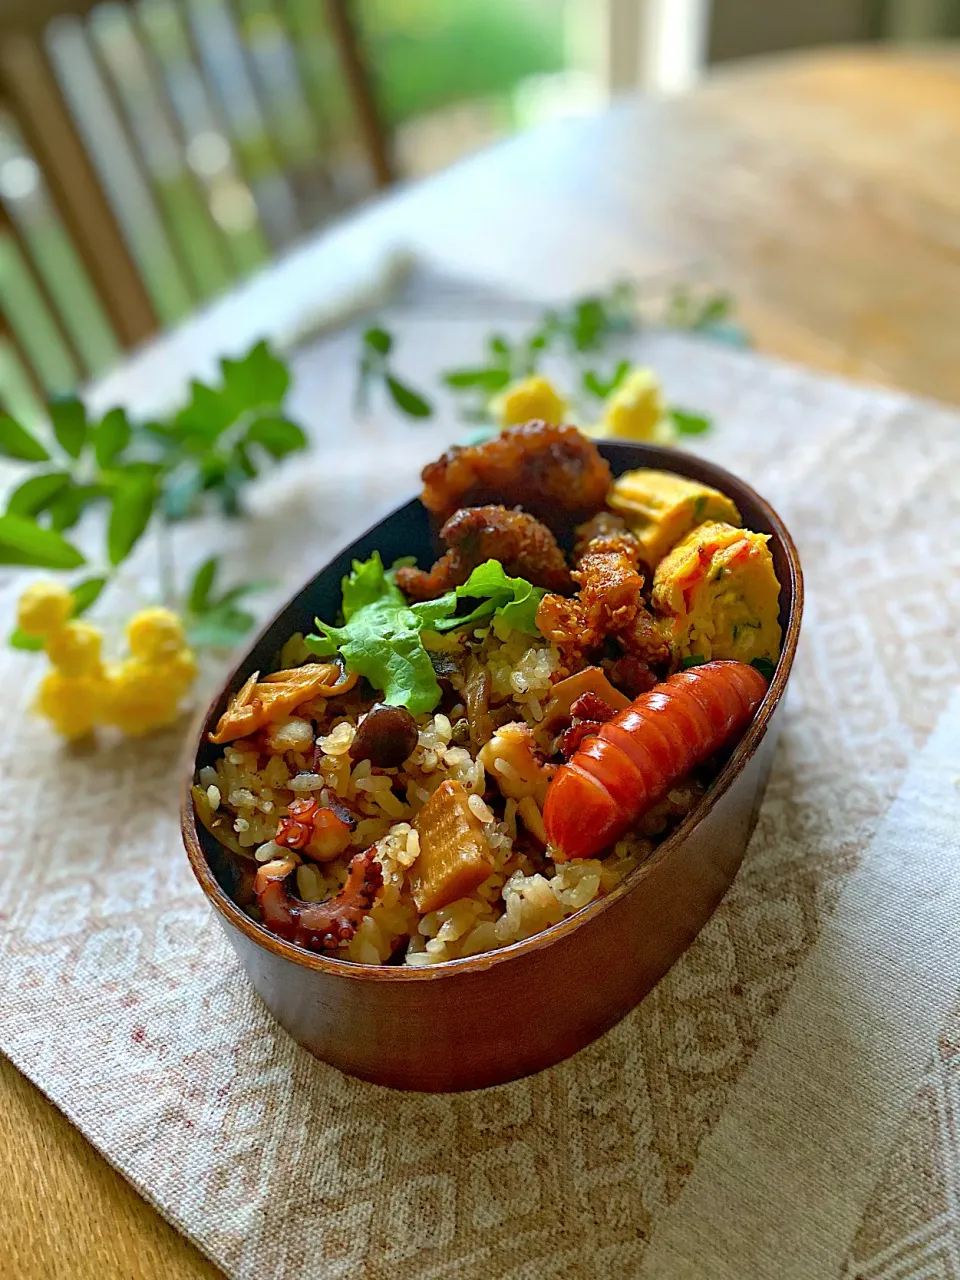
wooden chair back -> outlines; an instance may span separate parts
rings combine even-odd
[[[175,321],[392,176],[389,152],[349,0],[0,0],[0,401],[28,384],[41,395],[65,391],[99,372],[122,352]]]

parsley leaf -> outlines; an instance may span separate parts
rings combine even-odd
[[[218,389],[193,379],[191,383],[191,399],[176,415],[169,429],[184,446],[203,453],[235,420],[237,415],[231,400]]]
[[[25,481],[9,496],[7,507],[8,511],[18,515],[33,517],[50,508],[54,500],[65,490],[70,487],[71,479],[68,471],[54,471],[36,474]]]
[[[7,643],[14,649],[31,652],[42,652],[44,647],[44,642],[41,637],[30,634],[17,627],[8,636]]]
[[[708,297],[703,303],[699,313],[695,318],[692,327],[696,329],[704,329],[728,319],[733,307],[733,300],[728,293],[720,292]]]
[[[108,579],[103,576],[96,576],[84,580],[72,586],[71,591],[74,601],[71,616],[76,617],[81,615],[91,608],[98,598],[107,584]]]
[[[393,579],[393,570],[386,570],[377,551],[365,562],[354,561],[352,573],[343,579],[343,625],[336,626],[316,620],[318,633],[304,638],[308,650],[325,658],[339,652],[348,669],[366,677],[390,705],[406,706],[414,715],[433,710],[441,695],[430,657],[420,638],[423,630],[445,631],[473,626],[499,615],[509,627],[537,636],[536,611],[544,592],[523,579],[507,577],[498,561],[490,560],[477,567],[465,584],[432,601],[410,606]],[[456,614],[461,600],[478,601],[467,613]]]
[[[247,430],[244,443],[258,443],[275,458],[280,459],[292,452],[304,450],[307,446],[307,438],[305,432],[296,424],[280,416],[265,416],[256,419]]]
[[[133,431],[123,408],[116,407],[106,414],[94,430],[94,446],[97,465],[104,470],[116,465],[119,456],[129,445]]]
[[[380,327],[370,327],[363,333],[363,344],[378,355],[385,357],[390,353],[393,345],[393,337],[389,332]]]
[[[751,661],[750,665],[757,669],[764,678],[768,681],[772,680],[777,664],[768,658],[762,657],[757,657]]]
[[[227,649],[237,644],[255,623],[255,615],[237,607],[237,601],[248,595],[265,590],[275,584],[267,581],[255,581],[235,586],[216,597],[214,587],[219,571],[219,556],[205,560],[197,569],[191,584],[187,604],[187,637],[192,646]]]
[[[231,649],[239,642],[255,623],[255,616],[246,611],[226,606],[219,606],[198,617],[188,620],[187,629],[187,640],[192,647],[206,647],[218,649]]]
[[[586,370],[582,376],[582,385],[586,391],[598,398],[604,399],[619,387],[631,370],[631,363],[627,360],[620,360],[610,378],[605,380],[593,370]]]
[[[375,381],[381,382],[396,408],[410,418],[423,419],[431,416],[434,410],[428,399],[394,374],[388,359],[394,347],[393,335],[381,327],[376,326],[366,329],[362,336],[361,354],[354,400],[357,413],[366,413],[369,409],[369,394],[371,386]]]
[[[110,564],[116,566],[124,561],[145,531],[153,511],[156,495],[156,490],[152,476],[132,474],[125,477],[114,493],[113,502],[107,530],[107,547]]]
[[[200,565],[196,572],[191,585],[188,600],[188,606],[191,613],[200,614],[209,608],[211,590],[217,573],[219,562],[218,557],[211,557]]]
[[[276,409],[282,404],[290,385],[290,374],[285,364],[272,354],[265,341],[260,341],[243,357],[237,360],[221,359],[224,399],[230,402],[236,416],[245,411],[260,409]]]

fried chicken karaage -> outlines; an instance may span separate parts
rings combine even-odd
[[[526,512],[489,505],[457,510],[444,525],[439,536],[449,549],[428,571],[413,567],[402,567],[397,570],[396,581],[403,592],[414,601],[430,600],[465,582],[474,568],[490,559],[499,560],[508,576],[521,577],[552,592],[571,591],[573,584],[564,557],[551,531],[542,523]]]
[[[629,665],[631,684],[644,684],[643,672],[637,667],[637,661],[646,668],[669,659],[669,647],[657,631],[641,594],[645,579],[639,571],[640,546],[630,533],[617,529],[616,518],[603,513],[578,530],[575,555],[577,562],[571,576],[578,585],[577,594],[569,599],[557,594],[546,595],[538,608],[537,623],[542,633],[558,647],[565,670],[570,671],[599,656],[611,639],[617,643],[614,663],[627,656],[636,660]]]
[[[494,503],[519,506],[542,521],[555,533],[565,533],[603,508],[611,482],[610,468],[593,443],[574,426],[555,426],[537,420],[506,430],[481,445],[451,448],[442,458],[424,468],[421,500],[437,519],[445,522],[457,509]]]

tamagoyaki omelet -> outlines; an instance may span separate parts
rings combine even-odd
[[[776,662],[780,651],[779,586],[768,544],[769,536],[744,530],[722,522],[708,522],[693,530],[660,561],[653,578],[652,605],[659,629],[670,644],[674,665],[679,667],[685,659],[735,659],[748,663],[759,657]]]
[[[641,545],[643,558],[650,569],[655,569],[662,557],[694,528],[705,521],[719,521],[738,526],[742,523],[740,514],[730,498],[714,488],[678,475],[652,469],[638,469],[624,474],[615,480],[609,499],[609,506],[622,517]]]

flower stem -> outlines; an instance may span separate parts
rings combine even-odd
[[[176,602],[175,575],[172,552],[172,544],[168,522],[164,519],[160,519],[157,523],[156,530],[156,539],[158,555],[159,578],[161,602],[164,607],[173,608]]]

